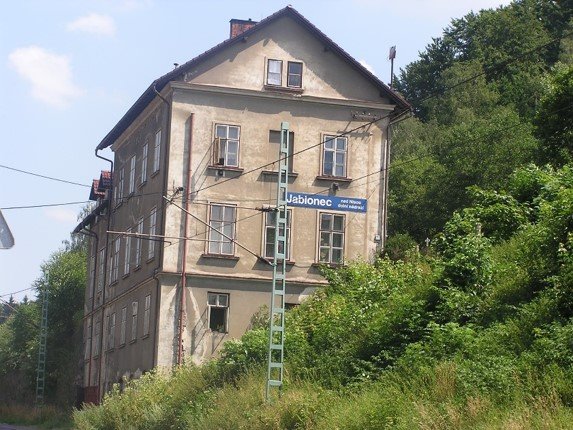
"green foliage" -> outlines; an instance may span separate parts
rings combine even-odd
[[[542,142],[539,159],[544,162],[549,162],[554,165],[560,166],[573,160],[573,128],[570,121],[573,116],[573,65],[557,67],[548,82],[548,88],[542,99],[535,118],[536,134]]]

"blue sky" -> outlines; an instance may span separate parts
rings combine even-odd
[[[171,70],[174,63],[183,63],[227,38],[229,33],[229,20],[233,18],[259,20],[288,5],[282,1],[174,0],[20,0],[5,2],[0,20],[0,72],[1,82],[0,127],[2,131],[0,165],[88,185],[108,164],[94,157],[94,148],[154,79]],[[395,71],[416,59],[419,53],[454,18],[464,16],[467,12],[508,4],[509,0],[403,0],[399,1],[373,0],[291,0],[290,4],[350,54],[368,67],[385,82],[389,81],[390,64],[387,59],[389,46],[397,45]],[[7,300],[6,294],[28,288],[39,275],[42,262],[58,249],[75,226],[82,204],[29,209],[2,209],[3,214],[15,238],[16,245],[11,250],[0,250],[0,298]],[[90,188],[47,180],[0,167],[0,208],[87,201]],[[33,298],[33,290],[14,295],[19,300],[26,294]]]

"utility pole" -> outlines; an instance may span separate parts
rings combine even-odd
[[[277,183],[277,200],[275,214],[274,258],[273,269],[272,291],[270,304],[268,362],[266,393],[266,400],[270,401],[272,397],[271,389],[276,388],[280,391],[283,384],[284,368],[285,311],[286,263],[287,241],[287,201],[289,150],[289,126],[288,122],[281,122],[281,136],[279,154],[279,167]]]
[[[42,311],[40,331],[38,355],[37,375],[36,396],[36,406],[39,407],[43,406],[44,400],[45,378],[46,350],[47,340],[48,308],[48,298],[49,276],[49,272],[46,272],[46,281],[41,291],[42,305]]]

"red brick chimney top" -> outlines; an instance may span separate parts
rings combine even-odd
[[[230,38],[233,38],[239,35],[254,26],[258,22],[253,21],[250,19],[246,20],[232,19],[230,21]]]

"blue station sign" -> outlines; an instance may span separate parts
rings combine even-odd
[[[356,212],[365,213],[367,210],[367,200],[365,199],[350,197],[328,196],[316,194],[312,194],[293,192],[287,192],[287,202],[288,206],[318,209],[333,210],[351,212]]]

